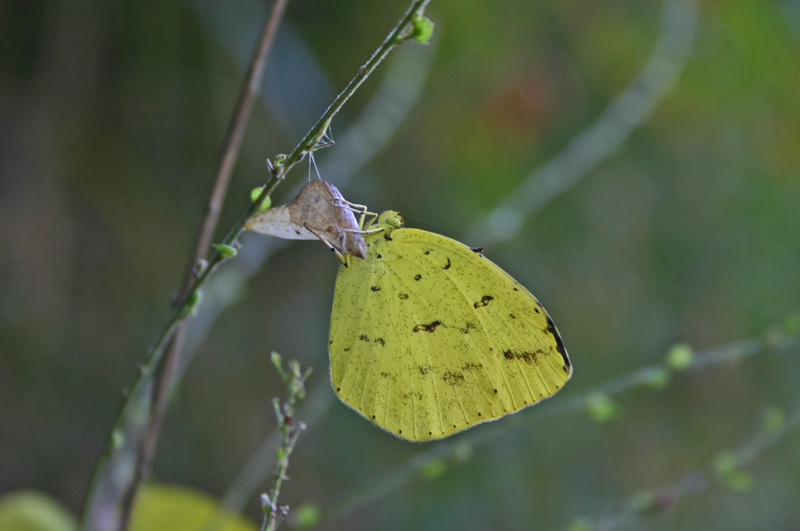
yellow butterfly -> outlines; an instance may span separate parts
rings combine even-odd
[[[336,282],[329,341],[332,386],[341,400],[373,423],[405,440],[420,441],[442,438],[485,421],[494,420],[534,404],[556,393],[572,375],[572,366],[558,330],[544,308],[523,286],[477,251],[447,237],[417,229],[405,228],[398,212],[386,211],[364,229],[366,250],[362,260],[350,260],[349,267],[341,267]]]

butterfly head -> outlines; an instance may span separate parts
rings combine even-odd
[[[377,224],[384,230],[388,232],[395,229],[404,227],[404,222],[402,216],[396,211],[385,211],[380,214]]]

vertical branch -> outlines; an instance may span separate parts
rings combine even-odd
[[[153,424],[151,404],[154,396],[166,401],[172,379],[168,375],[162,379],[161,391],[154,395],[150,390],[167,349],[177,352],[181,338],[175,334],[196,311],[202,299],[201,289],[222,262],[236,254],[235,244],[247,220],[255,213],[289,170],[309,153],[321,147],[319,142],[335,114],[393,48],[411,39],[423,42],[430,38],[434,24],[421,16],[430,0],[414,0],[408,10],[383,42],[288,157],[280,154],[270,168],[272,176],[263,190],[229,231],[220,245],[207,255],[207,261],[192,261],[192,273],[187,276],[186,287],[170,318],[148,352],[107,436],[103,451],[95,464],[84,501],[79,524],[79,529],[120,529],[120,522],[128,521],[138,485],[149,466],[141,466],[152,458],[152,449],[157,437],[160,420]],[[209,215],[199,233],[197,251],[199,257],[204,252],[213,233],[236,154],[232,153],[221,161],[218,175],[223,175],[226,180],[215,187],[209,202]],[[254,74],[263,71],[263,64],[250,70],[251,78],[231,127],[224,154],[237,150],[259,83]],[[268,51],[271,41],[262,40],[264,55]],[[145,445],[151,458],[145,459]],[[142,441],[146,436],[151,442],[147,445]],[[118,509],[123,509],[121,521]],[[285,5],[285,0],[280,0],[279,5]]]
[[[261,494],[262,508],[264,515],[261,531],[275,531],[288,514],[288,506],[278,506],[278,500],[282,484],[288,477],[289,459],[292,453],[300,433],[306,429],[305,423],[297,421],[294,415],[298,404],[306,397],[305,381],[311,372],[310,367],[305,373],[301,373],[299,363],[295,360],[289,360],[288,365],[288,371],[283,369],[281,356],[275,352],[271,352],[272,361],[287,388],[287,400],[282,405],[277,397],[273,400],[280,436],[280,442],[276,450],[278,456],[270,492]]]
[[[127,528],[139,485],[149,475],[158,439],[171,392],[175,371],[185,336],[186,321],[182,320],[188,313],[179,309],[173,317],[159,343],[168,338],[165,363],[157,389],[150,391],[149,381],[154,373],[157,360],[150,360],[142,366],[139,377],[131,392],[140,406],[148,410],[145,421],[131,425],[121,445],[128,445],[129,452],[137,457],[132,474],[121,473],[122,478],[111,492],[97,493],[106,464],[113,469],[123,465],[124,461],[112,461],[111,456],[116,452],[124,450],[118,446],[119,425],[124,424],[130,409],[137,409],[127,401],[118,417],[109,445],[95,467],[84,503],[81,525],[83,529],[106,528],[123,529]],[[182,283],[183,305],[189,301],[189,292],[194,283],[197,264],[208,252],[232,174],[265,70],[267,59],[289,0],[275,0],[270,16],[265,22],[256,45],[239,97],[224,140],[213,184]],[[152,353],[157,353],[161,347],[157,344]]]
[[[218,223],[223,204],[256,98],[260,92],[268,57],[284,14],[288,0],[275,0],[270,16],[266,20],[259,37],[244,80],[236,107],[224,139],[212,189],[207,202],[196,238],[193,252],[188,262],[184,275],[182,290],[182,296],[190,289],[198,262],[207,254]],[[174,384],[174,378],[186,336],[187,322],[183,321],[177,327],[165,353],[164,368],[156,391],[154,404],[151,410],[151,418],[139,458],[132,494],[123,506],[123,522],[127,522],[136,491],[141,481],[149,477],[158,440]]]

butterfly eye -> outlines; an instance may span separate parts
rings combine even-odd
[[[388,215],[384,220],[387,225],[392,228],[400,228],[402,225],[402,220],[398,215],[393,213],[392,215]]]

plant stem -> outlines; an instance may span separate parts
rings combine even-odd
[[[460,445],[446,440],[431,448],[411,455],[406,461],[358,486],[321,511],[319,525],[328,524],[353,513],[378,500],[392,495],[421,477],[417,472],[436,459],[445,463],[457,457],[460,448],[474,448],[497,440],[512,433],[519,433],[541,421],[560,415],[585,409],[589,398],[598,393],[609,395],[618,394],[630,389],[647,385],[655,371],[663,369],[662,363],[642,367],[571,394],[556,396],[527,414],[517,414],[516,423],[510,419],[503,423],[495,423],[493,428],[467,433],[460,437]],[[694,371],[767,352],[782,351],[800,347],[800,333],[792,332],[780,336],[775,340],[768,340],[763,337],[756,337],[725,344],[699,351],[686,371]]]
[[[104,448],[94,467],[82,508],[79,526],[82,530],[90,529],[91,511],[96,496],[101,474],[109,461],[124,450],[125,442],[120,443],[117,434],[124,434],[124,428],[134,408],[134,400],[141,396],[142,388],[152,383],[156,371],[169,344],[173,339],[180,324],[195,312],[201,296],[201,290],[213,272],[226,258],[218,251],[214,250],[207,259],[205,266],[195,275],[190,276],[189,285],[165,326],[150,349],[126,398],[123,403],[107,436]],[[414,0],[409,9],[380,46],[367,61],[292,152],[281,160],[277,159],[270,178],[259,197],[252,203],[221,242],[226,245],[235,247],[237,238],[244,229],[245,222],[256,213],[262,203],[285,177],[286,173],[309,153],[321,147],[318,143],[333,118],[345,103],[392,49],[406,41],[411,32],[413,20],[421,16],[430,0]],[[216,193],[212,193],[209,210],[217,216],[219,204],[214,200]],[[222,160],[220,166],[231,169],[235,158]],[[201,229],[199,241],[207,237],[205,229]],[[223,184],[220,201],[228,185]],[[242,141],[232,139],[231,146]]]
[[[193,253],[185,271],[182,290],[187,290],[192,286],[193,273],[198,263],[207,253],[217,226],[222,206],[256,98],[260,92],[260,88],[270,51],[284,14],[288,0],[275,0],[271,13],[263,27],[251,60],[240,94],[238,102],[227,131],[215,176],[214,182],[197,236]],[[149,477],[160,431],[172,391],[177,366],[180,359],[186,331],[187,322],[183,321],[178,326],[166,350],[164,367],[155,396],[151,419],[139,459],[137,470],[136,485]],[[130,508],[123,506],[123,514]]]
[[[265,21],[255,47],[240,93],[234,113],[225,136],[213,184],[182,283],[182,291],[186,293],[192,287],[193,273],[198,263],[208,252],[237,159],[256,98],[259,93],[268,57],[287,4],[289,0],[276,0],[270,15]],[[149,422],[142,426],[146,430],[139,449],[131,452],[137,454],[133,474],[118,490],[118,497],[109,503],[119,503],[119,521],[115,527],[126,530],[141,481],[149,477],[152,461],[173,385],[174,376],[186,331],[186,321],[180,317],[182,313],[176,312],[166,329],[175,330],[169,334],[164,365],[159,383],[151,398],[152,404],[145,404],[149,410]],[[130,396],[132,400],[139,396],[138,391],[144,384],[152,379],[159,361],[158,357],[150,357],[135,382]],[[93,474],[84,505],[82,526],[94,520],[86,512],[91,506],[102,466],[97,466]],[[127,400],[115,423],[115,431],[124,422],[128,405]],[[150,352],[155,353],[162,350],[161,341]],[[97,465],[108,461],[101,456]],[[109,456],[108,447],[103,456]]]
[[[294,416],[297,405],[306,397],[305,381],[311,372],[310,368],[305,374],[301,374],[299,362],[292,360],[288,363],[289,370],[284,372],[281,362],[281,357],[273,351],[272,356],[273,363],[280,374],[287,388],[287,400],[282,406],[276,397],[273,401],[280,434],[280,443],[276,450],[278,457],[275,468],[272,487],[269,494],[262,494],[261,498],[264,515],[261,531],[275,531],[288,513],[288,507],[278,506],[278,500],[283,481],[288,479],[287,475],[289,464],[289,460],[300,433],[306,429],[305,424],[296,420]]]
[[[242,229],[247,219],[254,214],[258,207],[274,190],[277,185],[289,170],[309,153],[317,149],[316,144],[325,132],[332,119],[363,82],[374,70],[393,48],[404,42],[414,18],[421,16],[430,0],[415,0],[405,15],[389,34],[381,45],[359,71],[295,148],[283,161],[278,162],[272,176],[264,188],[261,194],[248,211],[229,234],[225,241],[234,241]]]

